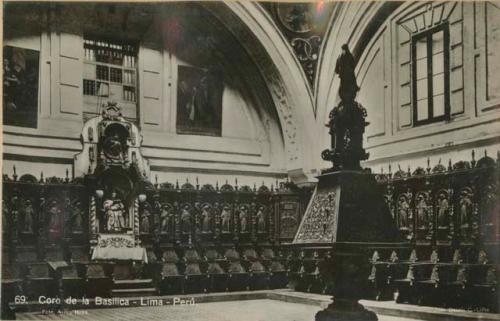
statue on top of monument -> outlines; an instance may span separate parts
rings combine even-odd
[[[349,50],[348,45],[344,44],[341,48],[343,53],[337,58],[335,69],[335,73],[339,75],[340,80],[339,93],[341,100],[345,102],[350,101],[354,101],[356,95],[360,88],[358,87],[355,74],[355,63],[354,58]]]
[[[366,115],[366,109],[359,103],[355,101],[356,95],[360,88],[358,87],[355,74],[355,63],[353,55],[350,52],[346,43],[342,47],[342,52],[336,62],[335,71],[339,76],[340,80],[339,91],[340,103],[332,109],[329,115],[329,122],[325,125],[330,128],[329,132],[331,136],[331,149],[327,149],[322,152],[322,158],[332,162],[333,167],[327,171],[347,169],[352,170],[361,170],[360,161],[368,159],[368,155],[363,148],[363,137],[364,129],[369,123],[365,122]]]

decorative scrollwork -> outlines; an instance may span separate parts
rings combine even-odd
[[[292,39],[291,44],[295,50],[298,58],[300,62],[307,61],[316,61],[318,58],[318,50],[321,43],[321,38],[318,36],[312,36],[308,38],[296,38]]]
[[[100,238],[98,244],[99,247],[112,247],[117,248],[130,247],[134,247],[134,241],[130,239],[122,237],[116,236],[117,237],[112,237]]]

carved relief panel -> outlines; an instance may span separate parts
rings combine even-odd
[[[313,200],[310,204],[310,209],[305,212],[309,214],[303,219],[294,240],[294,243],[312,243],[331,242],[335,241],[337,233],[337,223],[339,192],[338,188],[326,188],[317,191],[317,194],[313,196]]]
[[[300,223],[300,205],[297,200],[291,197],[282,197],[278,204],[279,220],[279,235],[280,239],[285,240],[292,240],[294,237]]]

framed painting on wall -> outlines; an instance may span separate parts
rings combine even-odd
[[[3,124],[8,125],[33,128],[37,128],[38,104],[38,89],[39,67],[39,51],[10,46],[4,46],[3,53]]]
[[[222,74],[216,71],[187,66],[178,66],[178,73],[177,102],[177,133],[182,134],[208,135],[211,136],[221,136],[222,132],[222,103],[223,83]]]

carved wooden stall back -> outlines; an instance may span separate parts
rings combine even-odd
[[[400,169],[393,174],[390,168],[388,173],[378,175],[379,186],[385,190],[385,200],[399,228],[401,235],[407,239],[409,245],[407,249],[379,251],[372,255],[372,272],[369,278],[374,290],[373,297],[379,299],[389,299],[397,292],[397,302],[401,302],[457,308],[485,309],[491,312],[498,312],[498,289],[499,279],[498,268],[500,248],[500,236],[498,187],[500,168],[500,158],[495,161],[486,155],[477,161],[473,151],[471,161],[448,162],[448,166],[442,165],[441,160],[432,168],[428,159],[427,169],[419,168],[405,171]]]
[[[329,254],[327,250],[299,251],[282,246],[292,240],[311,194],[310,190],[298,189],[288,182],[274,185],[248,188],[229,184],[179,183],[154,183],[146,192],[146,200],[138,207],[143,215],[142,204],[146,204],[148,222],[142,222],[139,237],[141,243],[154,257],[137,276],[154,279],[154,285],[164,294],[175,294],[184,291],[219,291],[260,288],[283,288],[289,283],[295,285],[297,290],[321,293],[328,292],[325,281],[319,278],[316,269]],[[392,299],[394,291],[400,293],[399,301],[436,305],[443,304],[439,289],[457,289],[457,295],[447,298],[447,305],[459,307],[462,302],[472,302],[478,307],[488,304],[489,309],[496,309],[490,291],[498,285],[498,245],[500,239],[498,193],[498,162],[485,157],[479,161],[459,162],[446,166],[441,164],[423,169],[407,170],[377,175],[378,187],[384,191],[386,203],[407,243],[406,248],[378,250],[377,255],[367,254],[373,267],[365,279],[373,285],[372,298]],[[105,264],[92,263],[89,256],[91,226],[92,192],[82,179],[73,179],[69,177],[57,178],[25,175],[21,178],[4,176],[3,211],[3,272],[16,271],[14,276],[2,278],[3,290],[13,300],[15,294],[30,294],[45,282],[33,276],[39,264],[61,258],[75,265],[76,276],[84,278],[86,295],[109,296],[113,287],[112,268]],[[202,289],[192,289],[184,274],[188,262],[199,265],[199,272],[190,278],[203,278]],[[185,257],[186,250],[192,247],[198,255],[197,263]],[[246,212],[246,232],[241,230],[242,206]],[[47,282],[54,282],[55,276],[49,272]],[[62,278],[75,278],[67,275]]]

